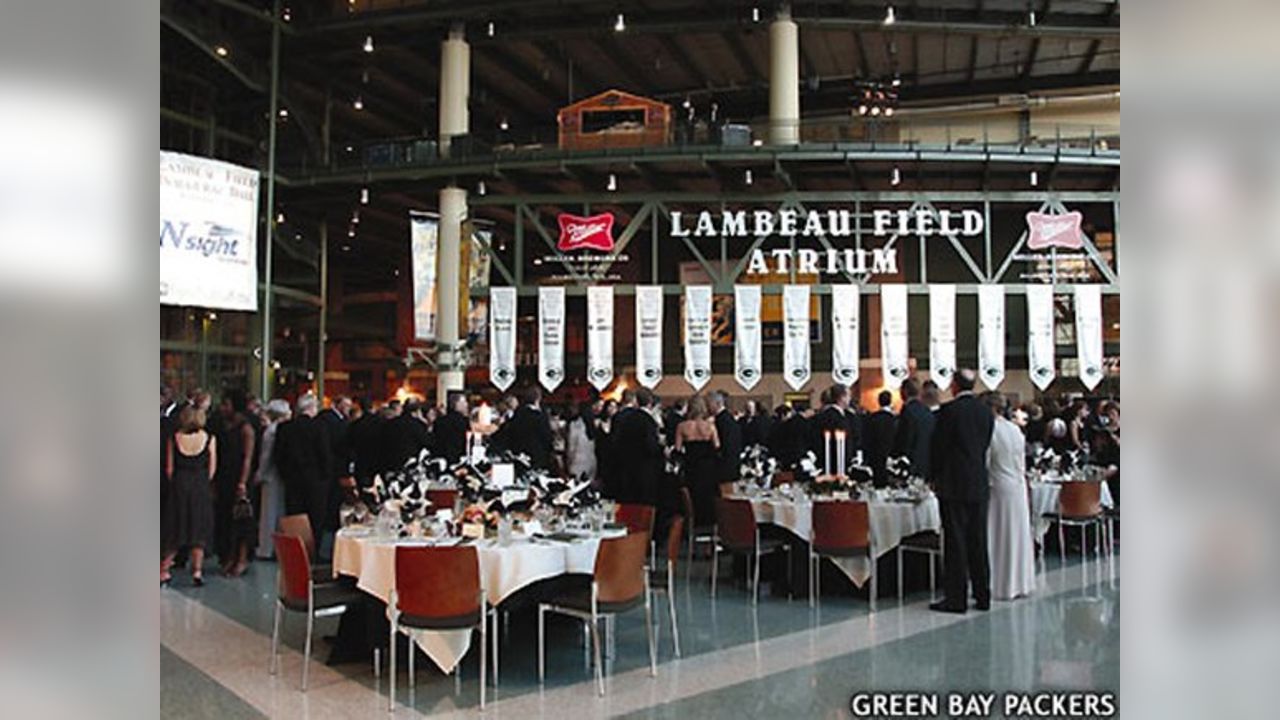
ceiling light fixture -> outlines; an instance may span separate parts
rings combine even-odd
[[[363,205],[367,205],[369,202],[369,191],[367,187],[361,189],[360,198],[360,203]]]
[[[746,169],[744,172],[744,183],[747,185],[753,185],[753,174],[751,169]]]
[[[485,183],[483,179],[478,181],[477,188],[477,195],[483,196],[487,194],[487,188]]]
[[[1030,27],[1035,27],[1037,23],[1037,16],[1036,11],[1032,10],[1029,12],[1028,23]]]
[[[276,217],[276,223],[281,224],[285,223],[286,217],[283,211],[279,211]]]
[[[496,33],[495,23],[490,20],[487,24],[487,37],[494,37]]]
[[[891,185],[898,186],[901,182],[901,173],[899,168],[895,166],[892,171],[891,180]]]
[[[760,22],[761,12],[760,14],[760,9],[757,5],[752,8],[752,22]]]
[[[278,116],[282,119],[287,119],[289,114],[287,108],[281,107],[278,112]]]
[[[504,132],[509,130],[509,123],[508,119],[504,117],[500,120],[499,125],[499,129]]]
[[[356,236],[356,231],[354,227],[353,226],[349,226],[348,233],[349,234],[347,234],[349,238],[355,238]]]
[[[1030,186],[1034,187],[1038,186],[1038,171],[1034,170],[1030,170]]]
[[[364,41],[363,47],[364,53],[374,53],[374,43],[372,35],[367,35]]]
[[[762,147],[764,143],[762,139],[758,138],[754,138],[752,142],[753,147]]]
[[[363,110],[364,106],[361,96],[357,95],[353,102],[353,108],[358,111]]]
[[[352,225],[359,224],[360,220],[360,216],[359,209],[354,209],[351,219]]]
[[[617,190],[617,176],[613,173],[609,173],[608,180],[606,188],[608,191],[613,192]]]
[[[229,51],[227,47],[221,45],[217,45],[214,50],[217,55],[224,58],[229,55]]]
[[[895,108],[891,106],[884,108],[884,117],[892,117],[895,112]]]
[[[613,27],[615,32],[622,32],[626,30],[625,18],[623,13],[619,12],[617,15],[615,23]]]
[[[901,86],[902,82],[900,75],[896,74],[893,79],[891,85],[896,88]]]
[[[886,13],[882,24],[889,25],[896,23],[896,14],[893,6],[889,5],[886,9]]]

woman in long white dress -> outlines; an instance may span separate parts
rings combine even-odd
[[[1009,600],[1031,594],[1035,588],[1034,550],[1025,466],[1025,439],[1019,428],[1007,418],[1007,402],[1001,394],[993,392],[985,396],[996,418],[987,457],[988,474],[991,490],[988,523],[988,539],[992,597],[999,600]]]

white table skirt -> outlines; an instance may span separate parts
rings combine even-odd
[[[490,604],[496,605],[517,591],[535,582],[567,573],[592,574],[600,537],[586,538],[570,543],[536,542],[516,536],[506,548],[491,539],[477,542],[481,581]],[[395,582],[395,548],[399,545],[422,544],[423,541],[381,539],[343,530],[337,533],[333,556],[334,574],[356,577],[359,588],[385,602],[389,601]],[[468,651],[471,639],[471,630],[411,631],[410,636],[445,673],[451,672]]]
[[[1042,516],[1057,513],[1059,509],[1058,502],[1062,483],[1046,482],[1030,482],[1030,496],[1031,514],[1037,537],[1042,539],[1051,525],[1051,521]],[[1114,507],[1113,497],[1108,486],[1104,481],[1101,485],[1100,502],[1105,509]]]
[[[870,501],[868,510],[873,554],[878,558],[897,547],[904,538],[919,532],[941,530],[940,506],[936,497],[932,495],[919,503]],[[750,499],[757,522],[774,524],[783,527],[808,543],[812,537],[812,500],[799,501],[762,498],[738,498]],[[860,588],[871,574],[870,560],[863,557],[847,558],[828,558],[838,567]]]

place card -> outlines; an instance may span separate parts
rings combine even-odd
[[[492,466],[491,479],[493,486],[500,489],[509,487],[514,484],[515,478],[515,469],[513,464],[507,463],[497,463]]]
[[[462,537],[466,538],[483,539],[485,529],[483,524],[477,523],[467,523],[462,526]]]

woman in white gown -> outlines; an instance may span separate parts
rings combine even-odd
[[[1010,600],[1033,593],[1036,584],[1032,531],[1025,471],[1025,438],[1017,426],[1007,418],[1007,402],[1001,394],[993,392],[985,396],[996,418],[987,457],[988,472],[991,489],[988,524],[988,539],[992,597],[999,600]]]
[[[580,410],[575,406],[571,411],[567,431],[567,465],[570,476],[575,482],[584,477],[588,480],[594,480],[597,472],[597,462],[594,443],[594,422],[587,404]]]
[[[259,460],[257,483],[261,491],[261,498],[259,518],[259,539],[256,552],[258,559],[271,559],[274,555],[274,545],[272,535],[277,529],[277,524],[285,509],[284,488],[273,456],[275,436],[279,424],[291,418],[291,410],[287,401],[278,398],[270,401],[265,408],[268,423],[264,429],[259,451]]]

